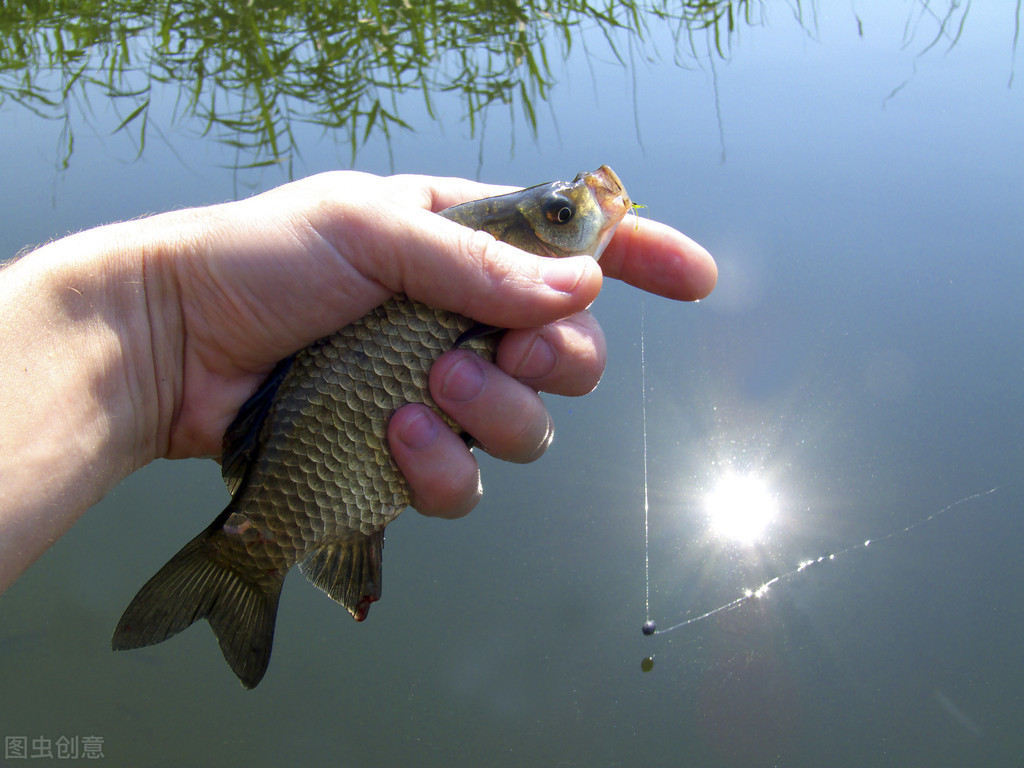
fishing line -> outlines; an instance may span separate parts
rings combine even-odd
[[[648,470],[648,449],[646,403],[645,326],[645,307],[643,297],[641,295],[640,308],[640,317],[641,395],[642,419],[644,508],[645,609],[645,622],[642,628],[644,634],[649,635],[655,632],[656,627],[650,616],[650,579],[649,556],[649,493]]]
[[[802,561],[795,567],[768,580],[755,589],[746,587],[738,598],[701,614],[684,619],[666,629],[656,629],[654,623],[650,618],[649,603],[648,599],[647,619],[642,630],[645,635],[664,634],[708,619],[718,614],[736,609],[746,603],[760,598],[767,594],[770,588],[799,574],[814,566],[828,562],[832,562],[845,555],[868,547],[875,543],[884,541],[909,533],[960,506],[997,492],[1017,481],[1013,481],[970,494],[905,527],[899,528],[879,538],[866,540],[828,554]]]

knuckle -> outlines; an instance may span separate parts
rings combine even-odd
[[[442,473],[435,484],[426,495],[417,494],[413,501],[413,506],[425,515],[452,519],[465,516],[478,504],[482,496],[482,489],[479,472],[475,460],[471,459],[469,463],[459,469],[452,467],[449,472]]]
[[[513,267],[507,255],[505,247],[489,233],[482,231],[470,231],[465,234],[462,248],[466,258],[474,267],[478,279],[473,291],[466,292],[465,300],[466,306],[463,313],[472,316],[474,306],[491,303],[504,285],[511,280]]]
[[[568,357],[572,362],[572,369],[563,380],[563,390],[557,394],[574,395],[583,395],[589,393],[597,386],[604,372],[607,356],[606,344],[603,333],[595,321],[580,323],[571,318],[565,325],[565,333],[566,345],[569,351]]]
[[[556,366],[549,374],[531,382],[533,386],[543,391],[565,396],[582,396],[594,390],[603,375],[607,359],[606,341],[600,327],[589,314],[585,317],[578,316],[554,323],[543,329],[543,336],[555,351]]]
[[[535,395],[529,406],[524,410],[519,418],[509,423],[516,428],[507,433],[501,443],[504,450],[495,457],[518,463],[532,463],[545,453],[553,438],[554,426],[551,418],[539,395]]]

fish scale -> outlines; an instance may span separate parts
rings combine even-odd
[[[386,450],[387,421],[397,408],[409,402],[422,402],[436,408],[428,393],[429,365],[471,326],[473,321],[396,296],[363,319],[295,355],[289,375],[277,391],[277,397],[289,404],[290,412],[280,421],[283,432],[269,437],[285,446],[273,461],[256,461],[240,505],[267,499],[268,506],[277,505],[296,488],[311,487],[316,497],[288,507],[291,517],[316,520],[322,536],[297,541],[289,567],[326,536],[346,536],[352,529],[381,528],[410,503],[409,487]],[[491,360],[498,340],[493,336],[472,342],[469,347]],[[286,439],[289,432],[302,436],[298,441]],[[339,379],[347,379],[355,386],[339,386]],[[397,345],[403,345],[399,359],[393,356]],[[320,461],[309,462],[309,455],[320,455]],[[291,445],[293,456],[281,458]],[[415,318],[418,331],[406,321]]]
[[[281,586],[289,570],[298,563],[308,579],[362,621],[381,593],[381,564],[384,528],[411,502],[411,491],[387,447],[387,424],[395,410],[408,403],[425,403],[470,444],[473,439],[435,405],[429,393],[429,369],[441,354],[459,345],[493,361],[499,338],[498,329],[484,327],[467,318],[396,295],[351,324],[282,361],[240,411],[225,434],[221,471],[233,498],[220,515],[143,586],[122,615],[111,642],[115,651],[160,643],[201,618],[208,619],[228,663],[247,689],[259,684],[268,666]],[[616,175],[606,166],[568,182],[551,183],[450,208],[440,214],[538,255],[555,257],[583,253],[599,256],[631,202]]]

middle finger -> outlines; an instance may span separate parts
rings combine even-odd
[[[543,454],[551,440],[553,428],[549,414],[536,391],[518,381],[471,351],[459,349],[446,353],[433,364],[430,373],[430,391],[437,405],[478,441],[482,448],[497,458],[522,463],[533,461]]]
[[[603,371],[606,357],[605,341],[599,325],[588,311],[539,328],[508,331],[499,345],[496,367],[466,350],[455,350],[444,355],[434,364],[430,375],[431,393],[436,403],[491,454],[498,458],[523,463],[535,460],[544,452],[553,435],[551,419],[536,391],[541,390],[566,395],[581,395],[590,392],[597,384]]]
[[[603,331],[594,316],[587,310],[559,321],[537,328],[510,330],[505,333],[499,346],[496,361],[501,369],[536,390],[568,396],[580,396],[590,393],[597,385],[605,369],[607,349]]]

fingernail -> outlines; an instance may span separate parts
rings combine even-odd
[[[554,350],[544,337],[537,335],[526,354],[513,374],[515,377],[529,379],[545,376],[552,372],[556,364],[557,360]]]
[[[485,383],[485,374],[478,358],[472,354],[468,354],[458,361],[449,369],[443,380],[442,395],[447,398],[459,402],[470,402],[480,395]]]
[[[582,257],[566,257],[564,258],[546,258],[542,260],[542,276],[544,281],[550,288],[563,293],[571,293],[579,283],[582,278],[586,268],[586,259]]]
[[[429,414],[422,410],[418,410],[415,414],[407,418],[398,433],[399,439],[409,447],[418,450],[425,449],[434,443],[439,433],[439,426],[436,419],[431,418]]]

